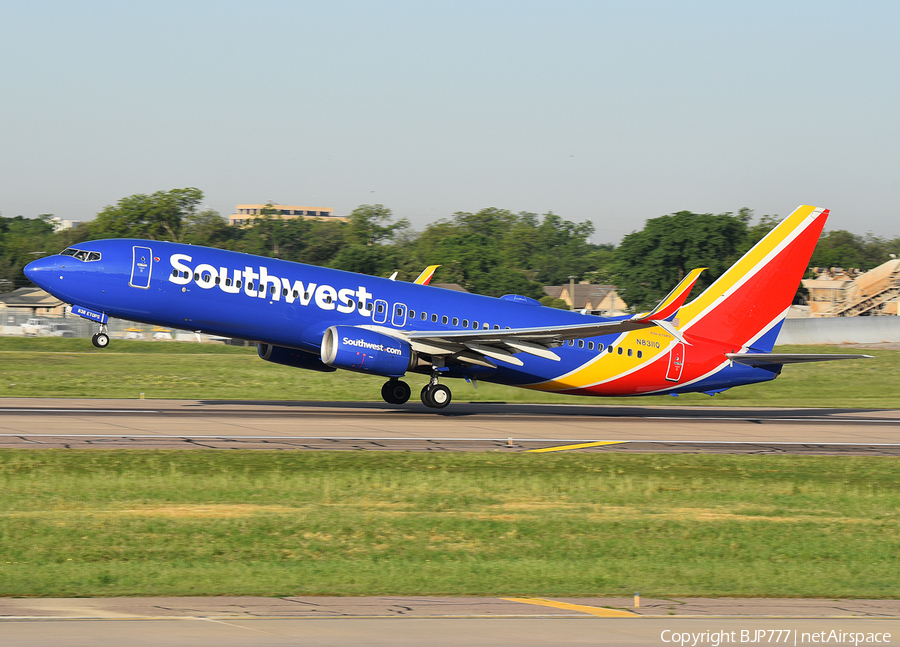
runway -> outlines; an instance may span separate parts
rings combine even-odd
[[[671,645],[675,634],[693,633],[686,644],[704,645],[741,643],[802,644],[823,643],[823,632],[878,634],[880,644],[894,644],[900,634],[900,604],[897,600],[650,599],[635,609],[632,598],[439,598],[397,596],[352,598],[293,597],[289,598],[232,597],[197,598],[0,599],[0,637],[5,645],[25,646],[59,644],[70,646],[109,644],[142,646],[214,644],[218,647],[257,645],[495,645],[499,646],[592,645]],[[710,632],[700,641],[695,635]]]
[[[900,455],[900,410],[800,409],[756,409],[736,408],[472,403],[454,403],[445,410],[430,410],[417,402],[395,407],[383,403],[160,400],[46,399],[4,399],[0,404],[0,447],[141,448],[189,448],[299,450],[339,449],[429,451],[581,451],[680,452]]]

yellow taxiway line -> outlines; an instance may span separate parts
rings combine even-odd
[[[504,600],[522,603],[550,607],[567,610],[577,611],[600,617],[640,617],[639,615],[626,611],[606,608],[581,605],[540,598],[503,598]]]
[[[551,447],[529,450],[525,453],[541,453],[557,451],[562,451],[580,449],[601,446],[619,444],[625,443],[630,441],[600,441],[598,442],[593,442]]]

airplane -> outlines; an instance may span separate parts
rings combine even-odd
[[[865,355],[772,353],[773,346],[829,213],[826,209],[801,205],[689,304],[685,302],[702,269],[692,271],[651,312],[607,318],[546,307],[531,298],[515,294],[496,298],[452,291],[426,285],[437,265],[429,267],[415,284],[224,250],[161,241],[118,239],[87,241],[26,265],[25,274],[32,282],[71,306],[71,312],[101,325],[91,342],[100,349],[109,345],[108,317],[255,341],[261,360],[324,373],[342,369],[387,377],[380,394],[387,403],[401,405],[411,399],[411,387],[400,378],[411,372],[430,376],[419,397],[425,406],[438,409],[448,406],[453,394],[441,378],[464,378],[477,386],[478,380],[549,392],[593,396],[635,396],[700,392],[713,395],[736,386],[770,381],[777,377],[785,364],[870,357]]]

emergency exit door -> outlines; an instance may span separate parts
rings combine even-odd
[[[680,380],[683,368],[684,360],[685,345],[682,343],[677,343],[670,352],[668,369],[666,376],[666,380],[676,382]]]

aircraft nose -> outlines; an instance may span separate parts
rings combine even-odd
[[[49,283],[52,274],[56,268],[56,261],[51,258],[42,258],[31,262],[25,266],[24,271],[25,276],[33,283],[38,286],[45,289]]]

